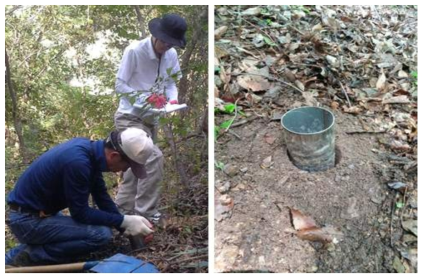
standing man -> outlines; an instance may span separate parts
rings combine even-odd
[[[153,232],[151,223],[142,216],[120,214],[115,204],[108,193],[101,172],[113,172],[124,171],[130,168],[136,176],[143,178],[147,176],[144,165],[152,154],[153,146],[152,140],[143,130],[135,128],[129,128],[121,132],[113,131],[106,140],[93,141],[83,138],[76,138],[61,144],[51,149],[42,155],[30,165],[18,180],[13,190],[8,196],[7,201],[9,208],[8,225],[21,244],[7,252],[5,256],[6,265],[21,266],[69,262],[78,257],[97,250],[108,243],[112,237],[111,227],[114,227],[128,235],[135,236],[149,235]],[[88,206],[89,194],[93,198],[99,210]],[[72,216],[63,216],[60,211],[67,208]]]
[[[115,121],[116,129],[122,130],[128,127],[136,127],[142,129],[151,135],[155,142],[157,130],[159,116],[142,108],[146,105],[146,100],[152,93],[165,95],[169,103],[178,104],[178,93],[174,78],[180,75],[180,68],[176,51],[173,46],[184,48],[186,43],[185,34],[187,27],[186,21],[177,14],[167,14],[160,18],[151,19],[148,26],[152,36],[129,45],[125,50],[117,76],[115,89],[117,93],[131,93],[121,96],[119,107],[115,115]],[[163,176],[163,155],[158,147],[154,146],[152,154],[145,165],[148,176],[143,179],[138,179],[129,170],[124,174],[123,181],[119,188],[115,202],[123,213],[135,214],[147,217],[154,223],[158,223],[161,216],[158,207],[160,193],[159,185]],[[130,102],[131,97],[136,97],[135,103]]]

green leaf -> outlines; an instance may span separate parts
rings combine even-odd
[[[225,112],[230,114],[233,113],[236,107],[235,104],[230,104],[232,103],[224,105]]]
[[[403,202],[397,202],[396,205],[396,207],[400,209],[401,208],[405,205],[404,204]]]
[[[220,162],[215,161],[215,167],[221,170],[225,170],[224,169],[225,164],[224,163],[219,161]]]
[[[233,123],[233,119],[231,119],[226,121],[222,123],[221,122],[220,128],[224,129],[228,129],[231,125]]]
[[[263,36],[263,38],[265,42],[266,43],[271,46],[276,46],[276,45],[272,40],[265,36]]]
[[[220,127],[219,126],[215,126],[214,129],[215,142],[217,139],[220,131]]]

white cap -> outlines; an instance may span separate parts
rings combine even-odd
[[[146,173],[144,165],[152,154],[154,145],[152,140],[147,134],[144,130],[136,128],[128,128],[121,132],[119,136],[121,141],[119,144],[121,149],[132,162],[130,162],[132,171],[138,178],[142,178],[146,177]]]

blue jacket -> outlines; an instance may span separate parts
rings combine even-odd
[[[108,193],[101,173],[108,171],[105,157],[103,141],[93,141],[83,138],[75,138],[51,149],[42,155],[31,164],[18,180],[13,190],[8,196],[7,202],[16,204],[26,209],[44,212],[50,214],[54,214],[68,207],[72,217],[75,221],[86,224],[109,226],[119,227],[123,220],[123,215],[121,215]],[[90,208],[88,203],[90,193],[99,209]]]

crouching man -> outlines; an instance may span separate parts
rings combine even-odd
[[[114,172],[125,171],[130,167],[135,176],[142,179],[147,176],[144,165],[152,153],[153,147],[152,139],[143,130],[135,128],[129,128],[120,132],[112,131],[106,140],[93,141],[83,138],[75,138],[50,149],[31,164],[18,180],[13,190],[8,196],[7,201],[9,208],[8,225],[21,244],[7,252],[5,257],[6,265],[21,266],[70,262],[77,257],[97,250],[108,243],[112,237],[112,227],[132,236],[139,235],[144,236],[153,233],[152,226],[148,220],[141,216],[120,214],[115,204],[108,193],[101,172]],[[90,194],[99,209],[91,208],[88,203]],[[63,216],[60,211],[67,208],[72,216]]]

